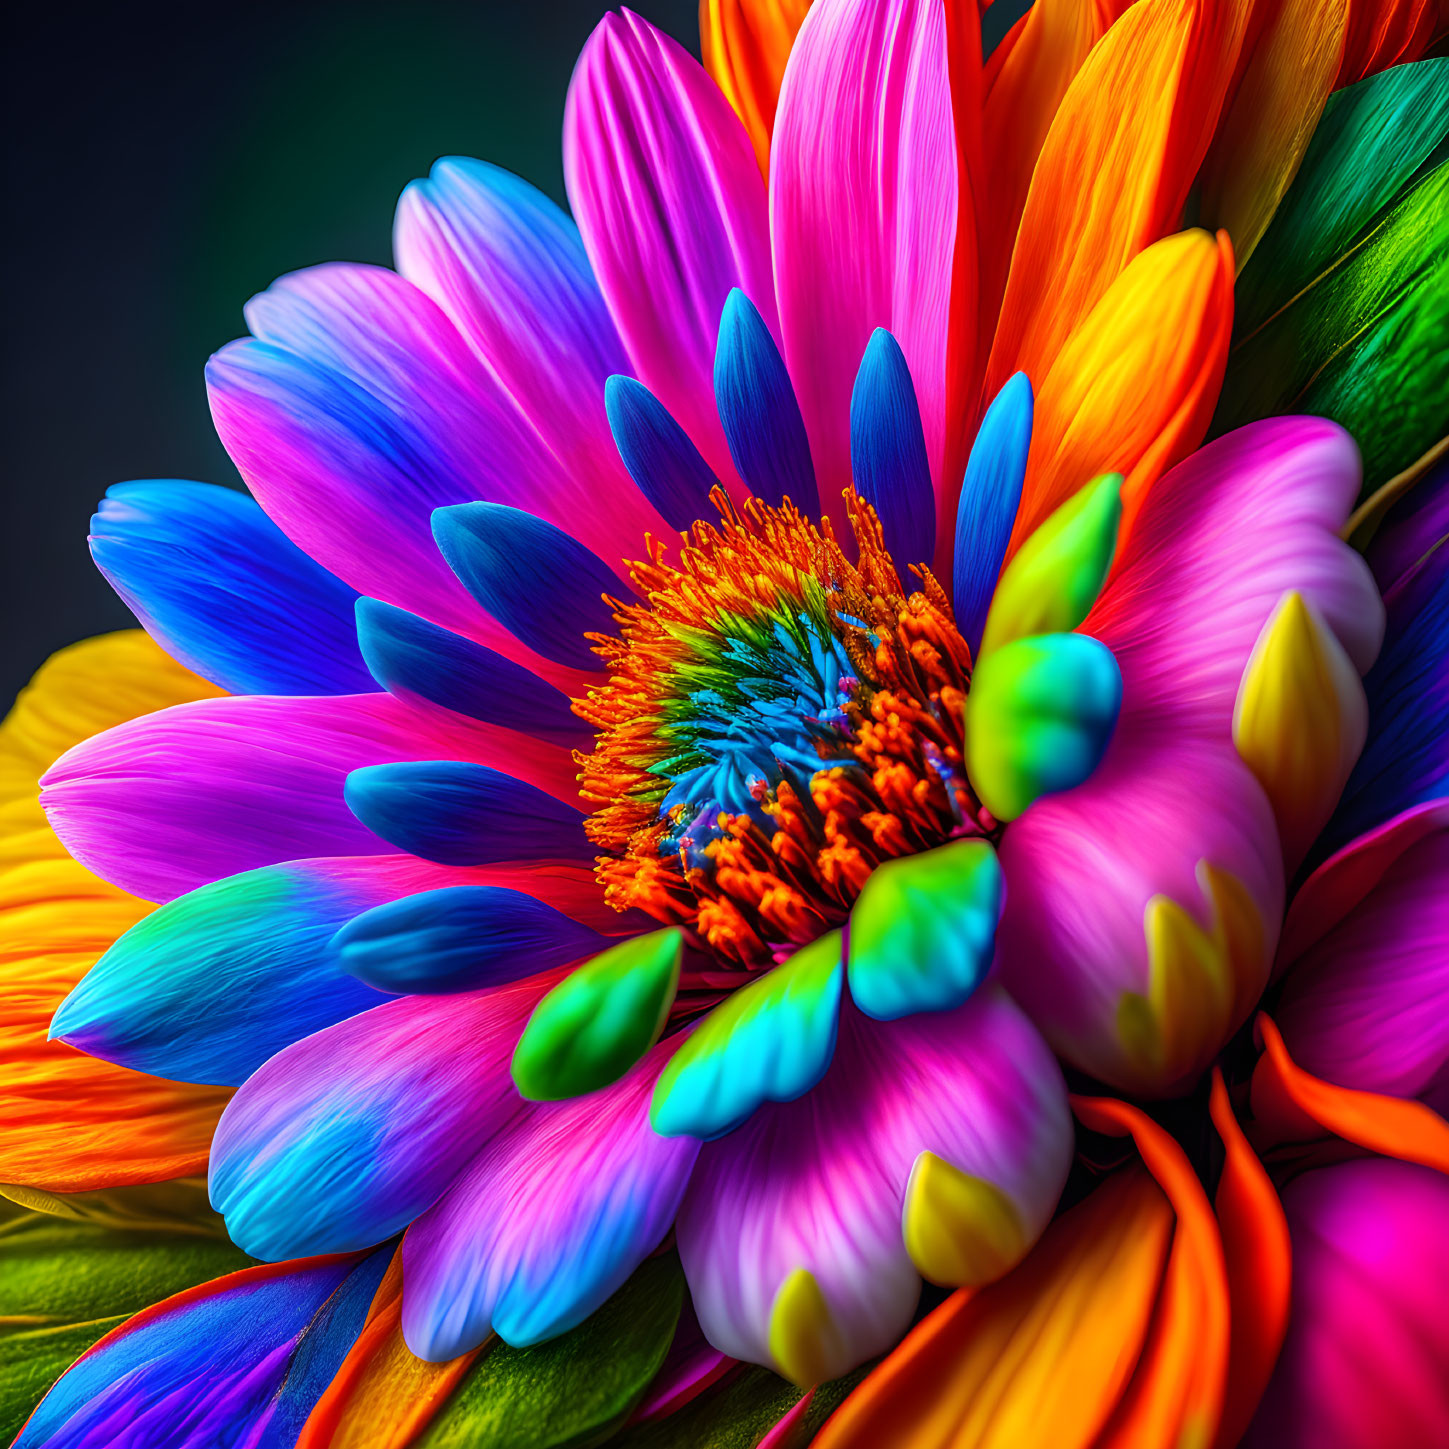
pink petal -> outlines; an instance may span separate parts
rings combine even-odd
[[[1098,772],[1077,790],[1041,800],[1007,830],[1000,853],[1009,888],[998,940],[1003,980],[1062,1054],[1103,1080],[1145,1090],[1117,1026],[1122,993],[1149,990],[1144,911],[1152,896],[1166,894],[1208,926],[1210,913],[1197,876],[1200,861],[1232,874],[1251,897],[1264,928],[1264,956],[1239,983],[1233,1020],[1241,1021],[1264,983],[1282,907],[1283,880],[1275,826],[1264,794],[1231,745],[1231,716],[1241,673],[1264,621],[1286,589],[1299,588],[1327,620],[1360,670],[1371,664],[1383,632],[1383,609],[1364,561],[1335,536],[1358,492],[1358,455],[1345,432],[1322,420],[1283,418],[1245,428],[1202,449],[1162,479],[1149,495],[1099,603],[1082,627],[1112,647],[1123,675],[1123,704],[1116,735]],[[1176,1086],[1168,1063],[1156,1088]]]
[[[845,1005],[834,1063],[820,1085],[795,1102],[764,1106],[738,1131],[704,1146],[679,1215],[678,1243],[697,1313],[708,1340],[727,1355],[770,1365],[769,1322],[776,1294],[791,1272],[803,1267],[816,1277],[840,1334],[844,1357],[832,1369],[839,1373],[892,1345],[911,1321],[921,1282],[903,1244],[902,1219],[906,1188],[915,1159],[924,1150],[998,1186],[1012,1201],[1032,1242],[1051,1216],[1069,1165],[1073,1137],[1060,1073],[1038,1035],[1001,992],[988,987],[961,1008],[880,1024]]]
[[[1442,1112],[1449,1104],[1449,931],[1449,827],[1443,827],[1410,845],[1386,870],[1372,890],[1292,966],[1275,1016],[1294,1061],[1306,1071],[1344,1087],[1403,1097],[1422,1097]]]
[[[736,477],[713,400],[713,365],[721,310],[732,286],[744,290],[778,339],[764,188],[751,144],[738,118],[696,60],[645,20],[627,12],[605,15],[581,53],[570,88],[564,126],[564,169],[569,199],[598,281],[638,377],[667,406],[723,480]]]
[[[75,857],[102,877],[144,899],[163,901],[225,875],[303,857],[387,854],[387,846],[353,816],[343,800],[343,783],[352,768],[378,763],[459,758],[490,765],[576,803],[575,767],[565,749],[436,711],[418,711],[389,695],[310,697],[237,696],[186,703],[120,725],[73,747],[43,777],[42,800],[52,827]]]
[[[1289,1184],[1282,1196],[1292,1241],[1293,1275],[1291,1322],[1282,1353],[1258,1413],[1242,1442],[1245,1449],[1413,1449],[1449,1443],[1449,1317],[1444,1311],[1449,1285],[1449,1179],[1424,1167],[1378,1158],[1344,1163],[1304,1174]]]
[[[956,158],[946,61],[944,8],[933,0],[890,0],[875,6],[844,0],[817,0],[800,31],[783,81],[772,144],[770,215],[785,356],[805,419],[823,502],[833,510],[850,479],[849,406],[852,387],[866,344],[876,326],[895,334],[910,365],[938,489],[944,430],[947,315],[956,223]],[[955,520],[943,512],[938,536],[949,551]]]
[[[695,1140],[659,1138],[649,1126],[649,1105],[655,1082],[680,1038],[663,1044],[621,1081],[587,1096],[553,1104],[523,1104],[509,1125],[491,1139],[439,1202],[413,1225],[404,1241],[405,1287],[402,1331],[414,1353],[431,1361],[444,1361],[478,1346],[493,1331],[515,1347],[541,1342],[575,1326],[611,1296],[669,1232],[698,1150]]]

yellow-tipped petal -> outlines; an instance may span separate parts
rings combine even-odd
[[[813,1274],[798,1267],[786,1279],[777,1292],[771,1310],[768,1341],[771,1354],[780,1373],[801,1387],[810,1387],[838,1376],[849,1366],[849,1354],[821,1289]]]
[[[1014,1204],[994,1183],[962,1171],[930,1151],[922,1151],[915,1160],[906,1192],[903,1214],[903,1236],[909,1256],[921,1275],[937,1285],[956,1287],[981,1285],[999,1278],[1019,1261],[1028,1246],[1020,1216]]]
[[[1286,863],[1290,870],[1300,862],[1337,803],[1367,737],[1367,701],[1359,676],[1334,634],[1300,592],[1291,591],[1285,595],[1261,631],[1240,683],[1233,719],[1233,739],[1239,754],[1265,789],[1277,820]]]
[[[1246,1015],[1268,978],[1267,938],[1255,904],[1241,882],[1229,872],[1200,861],[1197,876],[1211,908],[1211,924],[1206,928],[1181,904],[1164,895],[1153,896],[1144,910],[1144,926],[1148,959],[1147,993],[1124,992],[1118,1006],[1118,1029],[1134,1068],[1134,1079],[1120,1085],[1145,1095],[1168,1095],[1193,1083]]]

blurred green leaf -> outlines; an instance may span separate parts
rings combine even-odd
[[[420,1440],[416,1449],[584,1449],[607,1441],[627,1417],[662,1364],[673,1337],[683,1299],[683,1277],[676,1258],[671,1253],[646,1262],[612,1298],[579,1327],[551,1341],[521,1350],[497,1343],[485,1353]]]
[[[1271,414],[1308,413],[1330,417],[1352,432],[1365,457],[1365,492],[1402,470],[1438,439],[1449,416],[1449,351],[1443,344],[1449,308],[1449,150],[1449,60],[1436,59],[1391,69],[1333,96],[1274,222],[1237,283],[1235,338],[1212,431],[1216,435]]]
[[[42,1214],[22,1213],[0,1221],[0,1439],[9,1441],[56,1378],[88,1347],[135,1312],[195,1284],[249,1266],[252,1261],[231,1244],[204,1236],[114,1231],[91,1221],[70,1221]]]

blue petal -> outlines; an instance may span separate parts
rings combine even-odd
[[[741,290],[733,288],[726,300],[721,318],[714,368],[714,384],[717,407],[733,461],[741,477],[764,502],[777,505],[787,496],[804,514],[813,515],[819,510],[818,492],[804,423],[783,359],[757,309]]]
[[[608,378],[605,388],[605,410],[622,461],[641,492],[671,527],[685,531],[698,519],[710,516],[709,494],[719,481],[682,427],[645,386],[633,378],[617,375]]]
[[[586,632],[614,632],[613,612],[602,596],[620,593],[619,579],[588,549],[560,529],[524,511],[501,504],[474,502],[438,509],[432,515],[433,533],[445,560],[474,599],[526,646],[556,663],[591,671],[600,664],[585,636]]]
[[[477,989],[525,977],[577,959],[607,946],[607,939],[546,904],[519,891],[493,886],[461,886],[424,892],[373,908],[347,923],[332,941],[345,971],[381,991],[403,994],[445,993]]]
[[[978,652],[986,617],[1019,506],[1032,430],[1033,400],[1031,385],[1024,373],[1017,373],[1004,385],[984,416],[970,455],[958,507],[953,572],[953,605],[958,628],[974,655]]]
[[[361,822],[388,843],[415,856],[449,865],[472,865],[543,859],[583,860],[592,857],[581,812],[534,787],[491,768],[471,762],[439,761],[397,763],[362,767],[349,773],[343,793],[347,804]]]
[[[92,521],[91,552],[98,566],[147,631],[178,661],[232,693],[311,695],[370,691],[373,686],[358,650],[352,616],[356,593],[295,546],[248,495],[221,486],[176,480],[152,480],[112,485]]]
[[[1369,736],[1317,854],[1324,855],[1402,812],[1431,799],[1449,797],[1449,663],[1449,540],[1442,540],[1385,595],[1389,625],[1379,657],[1363,681],[1369,705]]]
[[[357,635],[366,664],[377,683],[398,696],[413,695],[477,720],[568,745],[579,745],[589,739],[589,727],[572,714],[568,697],[525,667],[481,645],[394,606],[363,597],[356,602]]]
[[[356,1264],[348,1258],[248,1269],[170,1299],[127,1322],[73,1365],[46,1395],[15,1444],[21,1449],[94,1449],[101,1445],[164,1445],[171,1449],[209,1449],[243,1442],[257,1449],[289,1449],[359,1334],[392,1252],[384,1250]]]
[[[297,862],[250,871],[205,885],[164,905],[123,934],[69,994],[54,1016],[50,1034],[94,1055],[165,1079],[236,1086],[281,1047],[381,1002],[384,998],[343,971],[328,945],[339,925],[396,891],[370,888],[365,868],[348,861]]]
[[[882,525],[886,545],[899,566],[932,562],[935,540],[935,500],[918,401],[905,357],[895,338],[884,328],[876,328],[865,351],[852,392],[850,417],[852,474],[856,491],[875,508]]]

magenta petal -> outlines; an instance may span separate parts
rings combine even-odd
[[[1118,1029],[1122,995],[1150,990],[1144,912],[1153,896],[1166,895],[1208,928],[1212,918],[1199,875],[1200,862],[1232,875],[1252,902],[1263,930],[1261,961],[1245,962],[1228,1029],[1244,1016],[1265,981],[1282,909],[1283,879],[1276,829],[1265,795],[1232,746],[1230,720],[1242,672],[1263,624],[1285,591],[1298,588],[1331,626],[1360,670],[1371,664],[1383,633],[1383,609],[1366,564],[1335,535],[1357,496],[1359,470],[1356,449],[1342,429],[1319,419],[1285,418],[1250,426],[1208,445],[1164,477],[1149,494],[1116,568],[1083,630],[1109,644],[1122,670],[1123,701],[1117,732],[1098,771],[1078,789],[1041,800],[1006,831],[1000,855],[1009,888],[997,940],[1003,980],[1062,1054],[1101,1079],[1136,1090],[1171,1090],[1202,1061],[1165,1062],[1147,1075]]]
[[[435,711],[420,712],[385,694],[315,698],[240,696],[185,703],[117,726],[72,748],[43,777],[42,800],[51,824],[74,856],[100,876],[147,900],[165,900],[213,880],[245,870],[306,857],[386,854],[387,846],[352,815],[342,796],[347,773],[361,766],[392,762],[460,758],[494,765],[567,801],[576,798],[573,763],[564,749]]]
[[[606,14],[582,51],[569,90],[564,129],[564,167],[569,199],[596,275],[637,375],[683,426],[721,479],[736,476],[715,407],[713,369],[721,310],[732,286],[744,290],[778,340],[764,185],[748,135],[713,81],[687,51],[635,14]]]
[[[591,269],[575,224],[553,201],[521,178],[481,161],[452,156],[435,163],[428,179],[413,182],[400,198],[393,234],[399,272],[433,298],[508,392],[569,476],[590,479],[590,489],[613,503],[613,530],[592,540],[596,550],[633,556],[646,530],[659,531],[660,521],[633,487],[615,448],[604,408],[604,383],[610,375],[629,371],[625,352]]]
[[[301,1040],[275,1055],[241,1087],[223,1114],[214,1139],[210,1170],[211,1203],[225,1216],[231,1238],[253,1256],[271,1259],[369,1246],[403,1229],[440,1197],[489,1138],[506,1127],[521,1105],[508,1068],[519,1034],[538,1001],[561,977],[557,971],[490,990],[442,997],[401,997]]]
[[[771,1365],[769,1325],[776,1294],[795,1269],[812,1272],[828,1305],[839,1344],[830,1372],[840,1373],[891,1346],[907,1326],[917,1303],[921,1280],[904,1246],[902,1217],[907,1185],[915,1159],[925,1150],[997,1186],[1017,1209],[1028,1243],[1040,1233],[1054,1208],[1071,1159],[1072,1132],[1061,1075],[1045,1045],[1004,993],[988,987],[955,1012],[921,1014],[888,1023],[870,1021],[846,1004],[833,1064],[820,1084],[794,1103],[765,1105],[735,1132],[703,1147],[678,1220],[678,1244],[697,1313],[710,1343],[733,1357]]]
[[[782,87],[772,145],[770,216],[785,356],[805,420],[823,502],[834,508],[850,478],[850,391],[874,328],[888,328],[905,352],[918,398],[933,472],[939,474],[944,438],[946,334],[956,217],[956,157],[945,49],[945,9],[935,0],[893,0],[873,6],[846,0],[817,0],[800,31]],[[937,538],[950,540],[944,514]]]
[[[1416,1449],[1449,1443],[1449,1247],[1449,1178],[1424,1167],[1383,1159],[1366,1159],[1311,1171],[1289,1183],[1282,1196],[1292,1241],[1293,1279],[1290,1327],[1275,1373],[1243,1443],[1244,1449]]]
[[[1345,1087],[1404,1097],[1423,1097],[1441,1112],[1449,1105],[1449,901],[1449,828],[1441,828],[1410,845],[1392,864],[1365,898],[1295,963],[1274,1016],[1294,1061],[1304,1070]]]
[[[695,1140],[659,1138],[649,1126],[649,1102],[659,1073],[680,1039],[662,1044],[621,1081],[587,1096],[553,1104],[522,1104],[510,1124],[492,1138],[440,1201],[414,1224],[404,1240],[405,1288],[402,1330],[411,1349],[426,1360],[441,1362],[477,1347],[491,1331],[517,1347],[552,1338],[579,1323],[610,1297],[669,1232],[698,1150]]]

